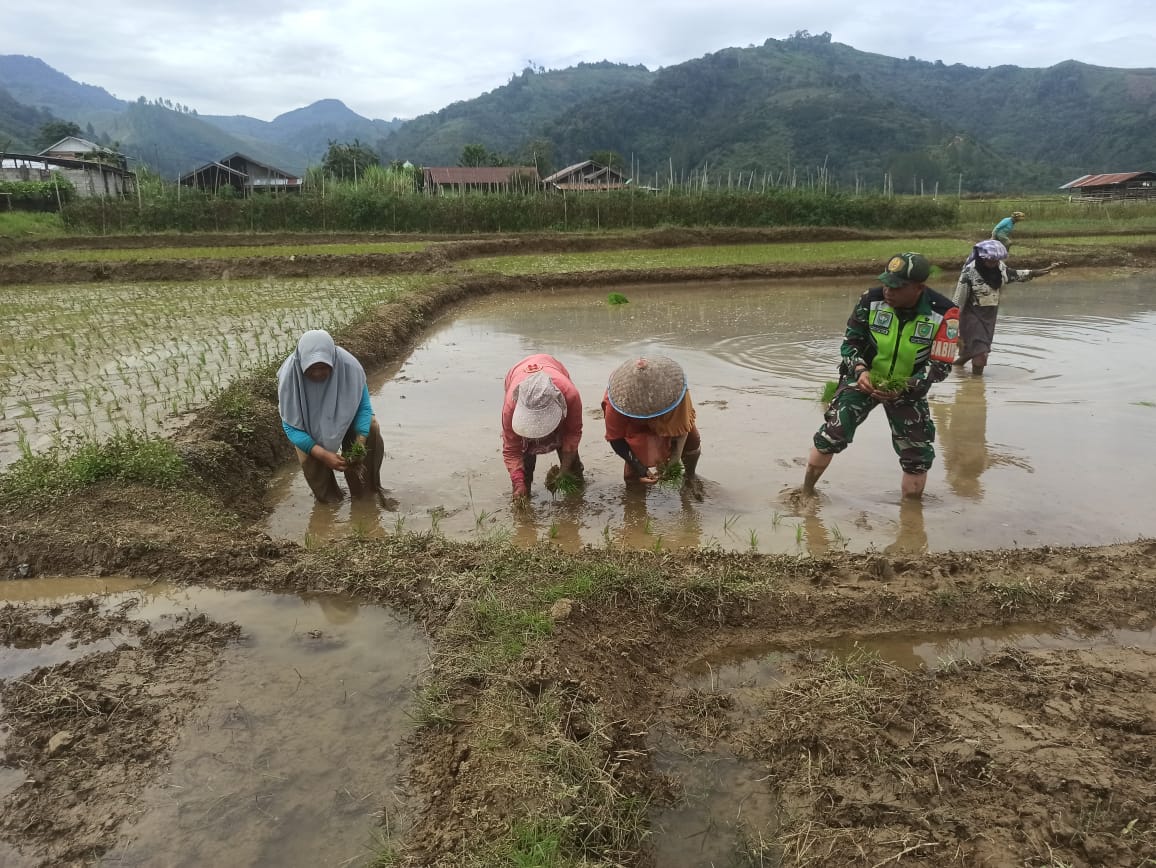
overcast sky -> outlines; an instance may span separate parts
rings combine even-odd
[[[0,54],[35,55],[73,79],[102,87],[122,99],[165,97],[208,114],[245,114],[265,120],[323,98],[339,98],[355,111],[370,118],[413,117],[500,87],[530,63],[553,70],[603,59],[659,69],[731,46],[743,47],[803,30],[832,33],[833,41],[880,54],[985,67],[1006,64],[1041,68],[1069,59],[1115,68],[1156,66],[1156,3],[1151,0],[1011,0],[997,4],[950,0],[634,0],[571,2],[512,0],[491,4],[453,0],[425,0],[405,5],[364,0],[109,0],[101,4],[54,3],[51,14],[7,14],[0,29]]]

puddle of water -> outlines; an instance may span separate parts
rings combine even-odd
[[[130,616],[148,620],[160,631],[173,617],[203,612],[217,621],[240,623],[246,640],[229,648],[206,696],[188,718],[164,772],[140,797],[138,819],[122,828],[120,841],[104,858],[103,864],[163,866],[244,865],[356,865],[371,862],[371,835],[398,782],[403,759],[399,745],[412,726],[406,715],[418,674],[428,659],[427,643],[415,626],[384,609],[334,595],[297,595],[153,585],[103,594],[101,608],[110,609],[135,596],[140,601]],[[49,580],[0,583],[0,599],[46,600],[57,585],[64,599],[83,591],[83,580]],[[51,649],[0,649],[27,669],[44,664],[35,656]],[[92,579],[89,592],[118,587],[114,580]]]
[[[1156,624],[1142,629],[1123,628],[1084,632],[1047,623],[1021,623],[947,632],[916,631],[866,635],[846,635],[808,645],[813,651],[844,657],[859,649],[878,655],[881,660],[908,669],[938,669],[955,662],[975,662],[1005,647],[1031,651],[1068,650],[1087,651],[1118,647],[1134,647],[1156,650]],[[797,648],[789,649],[775,642],[762,645],[734,646],[698,660],[686,669],[689,685],[704,690],[726,689],[781,684],[788,680]]]
[[[655,766],[658,772],[677,778],[682,790],[682,798],[676,806],[656,812],[652,815],[654,863],[661,868],[692,868],[753,864],[736,858],[745,844],[772,840],[779,824],[779,804],[766,779],[766,769],[758,763],[718,753],[707,756],[690,757],[672,747],[655,751]]]
[[[955,372],[930,392],[940,438],[924,504],[904,509],[898,500],[899,472],[882,411],[864,425],[851,449],[837,458],[822,483],[819,507],[809,514],[793,508],[781,493],[800,484],[808,447],[822,417],[816,397],[835,371],[844,324],[864,282],[840,280],[784,284],[753,282],[624,288],[631,304],[610,307],[602,290],[558,291],[484,299],[434,324],[411,356],[370,383],[388,451],[382,477],[400,506],[395,514],[363,506],[316,507],[295,463],[277,477],[270,493],[276,507],[265,528],[274,535],[293,538],[435,529],[457,539],[498,531],[523,544],[546,539],[570,549],[586,544],[646,548],[708,545],[804,554],[843,549],[948,550],[1062,544],[1102,544],[1149,534],[1152,527],[1143,508],[1156,484],[1156,463],[1119,461],[1117,446],[1122,429],[1141,443],[1156,436],[1156,396],[1145,366],[1156,318],[1156,277],[1064,272],[1011,292],[1003,306],[992,362],[983,378]],[[599,406],[608,373],[623,359],[641,353],[668,353],[687,370],[704,445],[700,470],[707,483],[701,500],[664,490],[627,492],[621,481],[621,463],[604,442]],[[505,370],[521,357],[544,350],[565,362],[583,397],[586,414],[581,454],[588,471],[587,491],[575,501],[553,502],[538,480],[530,513],[513,515],[499,447],[499,416]],[[1085,444],[1077,459],[1070,445]]]

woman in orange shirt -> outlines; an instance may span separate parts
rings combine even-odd
[[[634,359],[623,363],[612,373],[602,401],[605,423],[605,436],[612,448],[624,461],[624,479],[650,485],[657,482],[662,468],[679,461],[683,464],[685,480],[694,479],[701,450],[701,442],[684,371],[677,362],[663,355]]]

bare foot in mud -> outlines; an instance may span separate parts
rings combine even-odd
[[[780,500],[793,508],[801,510],[810,510],[817,506],[820,500],[820,495],[814,488],[808,491],[802,486],[786,489],[780,494]]]
[[[695,476],[685,478],[682,487],[682,493],[698,502],[703,502],[705,498],[705,485],[701,477]]]

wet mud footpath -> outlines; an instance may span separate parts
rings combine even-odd
[[[234,386],[249,399],[243,420],[215,404],[178,438],[192,476],[177,492],[106,483],[50,504],[5,502],[0,509],[0,575],[11,577],[110,575],[227,589],[338,593],[402,613],[430,639],[429,667],[406,700],[415,727],[403,743],[405,786],[381,797],[379,864],[456,866],[575,863],[670,867],[685,864],[882,865],[1145,865],[1156,850],[1156,648],[1156,542],[958,553],[765,556],[701,548],[677,552],[626,551],[612,546],[565,552],[546,542],[524,549],[501,542],[454,542],[432,533],[392,533],[380,539],[342,538],[317,547],[273,540],[254,528],[266,511],[265,484],[286,458],[270,371]],[[86,617],[82,607],[54,613],[18,604],[0,611],[0,647],[52,640],[52,630],[102,632],[120,645],[3,680],[4,798],[0,856],[46,865],[89,864],[112,851],[126,824],[121,794],[137,798],[172,753],[169,722],[194,713],[234,634],[227,618],[135,632],[132,614]],[[372,368],[401,358],[429,318],[476,294],[533,289],[533,281],[480,278],[448,284],[378,310],[337,338]],[[1014,624],[1117,638],[1074,648],[1028,647],[1013,638],[976,657],[962,655],[915,670],[869,648],[887,635],[963,631]],[[712,817],[699,782],[714,774],[720,792],[750,794],[724,816]],[[141,722],[114,745],[119,714]],[[770,653],[771,670],[741,670]]]

